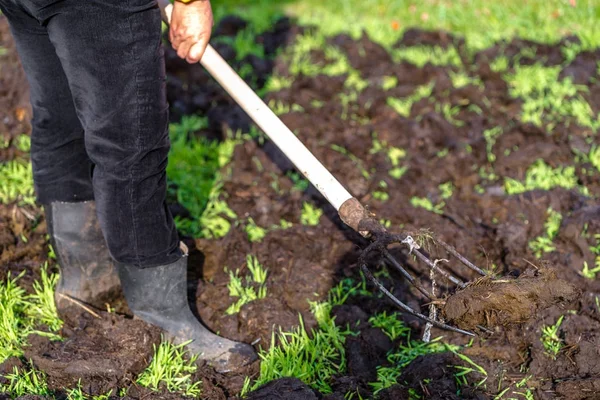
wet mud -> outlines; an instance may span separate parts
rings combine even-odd
[[[595,62],[597,53],[582,53],[567,65],[558,45],[541,45],[514,40],[477,53],[466,70],[482,84],[453,88],[451,76],[457,67],[395,63],[384,49],[366,36],[356,40],[342,34],[328,40],[341,50],[369,85],[345,107],[338,96],[345,91],[345,76],[298,76],[289,87],[266,95],[266,99],[303,108],[280,116],[325,166],[379,218],[389,221],[391,231],[416,231],[426,227],[477,265],[502,277],[502,283],[493,283],[454,263],[447,266],[460,279],[476,282],[461,291],[440,281],[437,296],[447,301],[442,310],[446,320],[471,330],[484,325],[487,330],[462,351],[489,372],[485,386],[457,387],[455,372],[464,362],[450,353],[421,356],[407,366],[395,385],[379,393],[381,399],[408,398],[412,392],[429,399],[494,398],[501,388],[531,376],[527,384],[536,399],[593,399],[600,387],[600,312],[596,300],[600,294],[600,280],[585,279],[580,272],[584,262],[594,266],[595,234],[600,233],[600,176],[589,163],[574,161],[573,151],[589,152],[591,131],[574,123],[556,125],[550,135],[542,128],[520,122],[521,100],[513,99],[501,74],[491,70],[490,64],[499,54],[509,57],[509,65],[538,62],[563,66],[561,76],[569,76],[589,89],[585,96],[596,116],[600,111],[600,87]],[[203,323],[221,335],[268,348],[273,330],[298,327],[300,315],[308,331],[317,326],[308,301],[324,300],[329,290],[344,278],[361,280],[357,260],[365,241],[345,226],[312,187],[300,188],[292,177],[298,172],[270,142],[246,141],[235,148],[232,163],[223,171],[225,200],[239,217],[226,237],[218,240],[183,238],[190,249],[190,296]],[[102,314],[101,321],[85,314],[64,329],[64,342],[51,342],[42,337],[32,336],[27,352],[36,367],[49,374],[53,388],[83,379],[87,393],[102,394],[109,388],[128,387],[131,398],[175,395],[150,393],[131,384],[131,380],[143,367],[157,338],[152,330],[122,316]],[[352,325],[361,332],[345,342],[348,370],[332,380],[333,393],[323,396],[294,378],[275,381],[249,395],[248,399],[342,398],[352,391],[370,399],[378,365],[390,366],[385,354],[396,345],[380,329],[370,326],[368,318],[377,313],[398,311],[381,296],[359,294],[331,311],[340,326]],[[168,96],[174,121],[185,114],[208,115],[209,126],[196,134],[221,141],[228,130],[249,129],[250,120],[200,67],[186,65],[167,48]],[[48,253],[41,210],[0,204],[0,278],[25,270],[24,285],[31,285]],[[275,54],[303,30],[285,18],[260,37],[268,58],[236,60],[234,49],[216,39],[236,34],[247,22],[232,17],[215,29],[215,48],[237,68],[252,68],[250,84],[259,90],[271,73],[290,77],[289,64]],[[507,196],[500,176],[523,180],[528,167],[539,157],[552,167],[574,165],[578,184],[587,188],[588,197],[578,189],[557,188]],[[229,296],[227,268],[247,275],[246,255],[253,253],[268,270],[267,297],[247,304],[235,315],[224,313],[235,300]],[[257,377],[257,364],[234,375],[222,376],[203,366],[195,376],[203,381],[204,399],[236,398],[246,376]],[[462,40],[444,32],[429,32],[408,30],[397,46],[437,45],[464,53]],[[427,313],[423,296],[391,269],[380,278],[398,298],[414,308]],[[551,252],[544,253],[540,262],[528,242],[544,234],[548,207],[564,215]],[[388,105],[388,97],[406,97],[423,85],[433,83],[432,96],[416,101],[405,118]],[[559,333],[563,346],[554,359],[548,355],[540,339],[543,327],[555,324],[564,315]],[[375,141],[406,150],[398,163],[407,169],[399,180],[390,175],[392,164],[385,150],[377,151]],[[427,285],[430,270],[402,250],[394,248],[394,255]],[[323,210],[318,226],[301,225],[301,211],[305,201]],[[491,164],[487,161],[484,131],[499,126],[504,130],[492,147],[497,159]],[[1,101],[18,98],[25,84],[17,68],[12,73],[21,84],[14,86],[0,85]],[[249,216],[268,232],[260,242],[250,242],[245,231]],[[409,315],[401,315],[415,339],[421,335],[425,324]],[[14,116],[6,130],[11,136],[30,132],[25,123]],[[468,337],[433,329],[433,336],[444,335],[445,342],[467,345]],[[437,213],[410,205],[413,197],[425,198],[440,207]],[[524,60],[519,48],[536,46],[538,59]],[[1,115],[18,115],[19,100],[0,108]],[[398,85],[386,91],[381,86],[384,77],[395,77]],[[439,185],[453,181],[452,196],[444,198]],[[435,103],[455,108],[450,120]],[[24,155],[0,150],[1,161]],[[91,362],[89,373],[68,366]],[[0,38],[7,43],[5,21],[0,21]],[[315,62],[327,63],[322,55],[314,53]],[[293,225],[286,229],[280,228],[282,218]],[[376,259],[371,268],[383,271]],[[178,204],[172,209],[185,213]]]

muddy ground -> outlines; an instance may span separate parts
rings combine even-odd
[[[409,30],[397,45],[437,45],[457,48],[470,76],[480,78],[483,87],[471,85],[453,89],[450,74],[456,67],[394,63],[388,53],[365,36],[357,41],[341,34],[329,41],[347,54],[350,63],[370,84],[345,108],[337,95],[344,92],[345,77],[298,76],[289,88],[267,95],[267,99],[300,106],[305,110],[286,113],[280,117],[351,192],[379,217],[391,222],[391,231],[429,229],[478,265],[507,277],[527,279],[541,271],[559,285],[559,296],[537,308],[517,310],[527,317],[494,323],[463,352],[488,371],[486,386],[461,388],[461,398],[494,398],[502,388],[531,376],[527,383],[537,399],[600,399],[600,311],[594,300],[600,293],[600,280],[585,279],[579,272],[584,261],[594,266],[594,233],[600,233],[600,174],[584,174],[592,165],[574,164],[573,149],[589,152],[590,129],[558,123],[551,135],[542,128],[519,122],[521,101],[511,97],[501,74],[492,71],[489,64],[497,55],[507,55],[511,63],[559,65],[565,61],[559,47],[515,40],[483,51],[470,60],[461,40],[444,33]],[[300,312],[308,329],[317,326],[307,301],[325,299],[330,288],[344,278],[360,279],[357,260],[365,241],[342,225],[334,210],[311,188],[296,191],[289,175],[294,169],[270,142],[247,141],[236,147],[232,163],[223,172],[227,202],[240,218],[225,238],[218,240],[183,238],[192,250],[190,293],[205,324],[223,336],[268,347],[273,328],[289,329],[297,325]],[[136,321],[103,313],[103,323],[85,315],[69,319],[63,331],[74,346],[53,345],[39,336],[32,339],[26,355],[51,376],[50,387],[59,390],[81,378],[83,389],[95,395],[129,386],[129,396],[142,399],[156,396],[131,383],[158,337],[149,330],[145,341],[127,344]],[[333,393],[324,397],[293,379],[278,380],[252,394],[249,398],[319,398],[342,399],[347,392],[359,390],[364,399],[372,396],[368,383],[376,379],[376,366],[386,364],[385,355],[394,345],[366,320],[372,314],[397,310],[381,296],[354,296],[333,311],[337,323],[357,326],[361,334],[346,341],[348,372],[332,381]],[[169,95],[173,121],[185,114],[207,114],[210,127],[196,134],[221,139],[227,130],[247,129],[250,123],[238,107],[199,66],[189,67],[168,50]],[[47,254],[44,217],[38,208],[0,205],[0,279],[24,269],[28,271],[21,284],[29,288]],[[458,399],[453,367],[465,363],[447,353],[416,358],[398,379],[398,384],[379,394],[382,399],[408,398],[410,389],[427,398]],[[0,58],[0,129],[12,136],[29,132],[26,86],[4,20],[0,19],[0,44],[9,51]],[[580,185],[586,185],[591,196],[583,196],[578,189],[538,190],[508,197],[502,190],[502,180],[486,180],[478,173],[481,166],[489,167],[496,175],[522,180],[528,167],[539,157],[552,166],[575,165]],[[283,58],[272,58],[277,49],[290,44],[301,30],[285,19],[257,39],[265,45],[266,61],[251,55],[239,62],[232,48],[215,40],[216,49],[237,68],[250,64],[254,88],[260,88],[271,73],[289,77],[289,66]],[[267,297],[245,305],[237,315],[224,314],[234,300],[228,296],[226,267],[245,271],[246,254],[253,254],[268,268]],[[585,96],[596,115],[600,112],[600,85],[595,61],[600,55],[599,51],[580,54],[560,73],[589,88]],[[233,398],[242,387],[244,376],[257,377],[258,364],[231,376],[220,376],[203,366],[196,376],[204,381],[203,397],[213,399]],[[454,117],[461,125],[448,122],[427,97],[415,103],[406,119],[386,104],[387,97],[404,97],[430,81],[435,83],[430,97],[461,109]],[[555,241],[556,250],[537,260],[527,243],[543,233],[548,207],[564,215]],[[400,165],[409,167],[400,180],[389,176],[391,165],[384,152],[371,152],[374,132],[379,140],[407,151]],[[423,296],[392,270],[384,281],[402,301],[420,310]],[[554,360],[547,355],[540,340],[542,326],[554,324],[561,315],[565,316],[559,334],[565,345]],[[243,229],[249,216],[261,227],[277,226],[282,218],[293,223],[292,228],[270,230],[262,241],[251,243]],[[303,201],[311,202],[326,211],[316,227],[299,224]],[[112,362],[114,374],[90,374],[65,366],[71,361],[93,364]],[[483,130],[499,126],[505,131],[494,144],[495,163],[488,164]],[[228,17],[216,28],[215,37],[234,34],[246,24],[243,20]],[[410,205],[414,196],[428,198],[435,204],[446,201],[440,214]],[[397,249],[394,253],[418,276],[429,277],[428,269]],[[434,329],[433,336],[443,335],[449,343],[468,344],[468,337]],[[424,323],[407,315],[402,316],[415,337],[423,333]],[[442,200],[439,185],[452,180],[455,190],[450,198]],[[518,52],[524,45],[537,48],[537,60],[523,58]],[[397,78],[397,86],[386,92],[380,87],[385,75]],[[478,277],[464,267],[453,267],[457,275],[466,280]],[[0,153],[1,161],[27,156],[11,149]],[[340,146],[362,161],[362,166],[331,146]],[[312,52],[313,63],[326,65],[324,54]],[[387,201],[372,195],[379,190],[387,193]],[[10,359],[0,370],[22,361]],[[450,289],[440,283],[441,298]],[[574,291],[560,298],[568,284]],[[51,365],[65,365],[59,374]],[[173,205],[174,212],[182,214],[181,206]],[[523,306],[518,298],[513,299],[515,307]],[[368,169],[368,179],[361,170],[363,165]],[[470,318],[464,327],[475,327]],[[123,336],[103,338],[106,333]],[[487,320],[479,315],[477,324]]]

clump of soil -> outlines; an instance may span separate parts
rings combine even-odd
[[[239,19],[227,19],[216,29],[214,46],[238,70],[252,70],[247,81],[258,90],[271,73],[293,80],[291,87],[266,95],[266,100],[303,108],[280,115],[282,120],[332,173],[368,208],[391,225],[390,232],[427,228],[483,269],[494,267],[503,275],[515,271],[522,276],[500,284],[483,279],[447,299],[445,318],[465,327],[497,325],[496,333],[461,350],[489,373],[485,395],[457,387],[454,366],[461,362],[449,354],[418,358],[404,370],[396,385],[378,394],[384,399],[408,398],[413,392],[427,398],[456,398],[457,389],[463,398],[494,398],[505,388],[532,375],[527,384],[536,398],[592,398],[599,387],[600,310],[596,305],[600,281],[583,278],[580,273],[584,261],[592,266],[596,258],[589,248],[598,245],[593,235],[600,231],[597,202],[600,191],[600,176],[589,162],[574,161],[573,152],[590,153],[592,132],[572,121],[556,122],[552,132],[521,121],[522,101],[511,96],[502,72],[493,72],[489,64],[500,55],[509,57],[509,74],[520,59],[521,40],[500,44],[464,60],[464,71],[482,84],[454,87],[451,78],[458,67],[395,63],[386,51],[363,34],[358,42],[343,34],[327,41],[348,56],[349,62],[369,85],[345,106],[341,100],[346,91],[346,76],[292,76],[285,57],[269,58],[303,30],[284,18],[258,39],[265,44],[266,61],[252,55],[237,61],[234,48],[217,37],[233,35],[247,24]],[[300,172],[268,141],[247,141],[238,146],[222,178],[228,206],[238,215],[227,237],[217,240],[183,238],[191,249],[190,268],[192,299],[205,325],[224,336],[269,348],[271,332],[279,327],[287,331],[298,325],[300,314],[308,330],[317,326],[307,301],[325,300],[330,288],[346,277],[360,283],[358,257],[365,242],[341,223],[336,212],[323,201],[314,188],[299,189],[290,174]],[[154,333],[132,321],[104,315],[101,321],[87,315],[67,326],[64,343],[33,336],[27,356],[50,376],[52,387],[73,387],[80,376],[88,393],[101,395],[114,386],[127,385],[150,356]],[[293,379],[278,380],[251,394],[249,398],[342,398],[351,392],[371,399],[371,383],[390,346],[407,343],[391,342],[368,322],[370,315],[398,312],[385,298],[364,292],[331,311],[339,325],[361,332],[346,341],[347,370],[332,378],[333,393],[325,397]],[[193,134],[222,140],[227,129],[247,131],[251,121],[199,65],[188,65],[167,47],[168,95],[173,120],[189,113],[208,116],[209,127]],[[21,282],[28,287],[46,258],[45,229],[39,210],[0,204],[0,277],[28,270]],[[538,157],[554,168],[574,165],[579,184],[585,186],[591,196],[583,196],[578,188],[539,190],[511,196],[505,192],[502,178],[524,179],[527,169]],[[229,297],[227,268],[247,278],[246,255],[253,254],[267,270],[267,297],[245,304],[237,314],[227,315],[226,310],[236,299]],[[30,131],[19,119],[24,115],[17,100],[26,85],[20,71],[0,72],[0,132],[5,122],[11,138]],[[561,269],[529,275],[526,261],[537,258],[528,244],[543,233],[548,208],[564,216],[554,242],[556,249],[543,256]],[[600,85],[595,64],[597,53],[581,54],[561,71],[589,89],[583,95],[596,116],[600,111]],[[203,381],[205,399],[225,399],[239,394],[245,375],[222,376],[202,367],[195,377]],[[463,41],[446,33],[409,30],[398,46],[430,45],[455,46],[462,55]],[[416,310],[425,304],[420,294],[393,271],[383,279],[394,295]],[[555,359],[549,357],[540,340],[542,327],[554,324],[562,315],[565,319],[559,330],[562,346]],[[388,105],[388,97],[406,98],[423,85],[433,84],[432,95],[415,102],[405,117]],[[406,151],[398,166],[406,168],[403,176],[394,179],[385,148],[378,151],[374,141]],[[300,221],[304,202],[324,210],[317,226],[304,226]],[[538,45],[547,65],[559,65],[564,62],[559,45]],[[244,229],[249,217],[268,231],[262,241],[250,242]],[[491,149],[497,159],[492,163],[487,159],[486,129],[503,128]],[[414,340],[423,331],[424,322],[400,313]],[[427,278],[429,269],[404,255],[401,260],[414,275]],[[464,346],[470,338],[434,329],[432,337],[443,335],[445,342]],[[10,45],[5,22],[0,16],[0,43],[15,61],[14,46]],[[413,197],[444,205],[436,212],[411,205]],[[0,153],[1,162],[20,156],[13,146]],[[145,399],[148,393],[130,384],[128,394]],[[389,77],[397,78],[397,86],[384,91],[381,83]],[[439,186],[452,182],[452,196],[444,198]],[[466,281],[478,278],[465,269],[455,274]],[[320,51],[310,54],[320,66],[328,62]],[[577,297],[568,314],[558,305]],[[244,373],[253,379],[258,375],[257,364]],[[283,219],[292,223],[291,229],[280,226]],[[81,365],[77,372],[68,364]],[[452,110],[451,119],[443,110]]]
[[[558,303],[571,302],[578,296],[579,290],[573,285],[563,280],[557,278],[555,272],[549,269],[534,270],[530,269],[516,278],[492,279],[488,277],[481,278],[447,298],[442,309],[444,319],[450,324],[466,330],[477,330],[479,326],[490,328],[525,322],[540,311]]]
[[[46,373],[49,378],[49,388],[58,390],[75,387],[81,382],[82,390],[87,393],[106,393],[110,390],[117,394],[119,388],[128,386],[148,365],[154,351],[153,346],[160,342],[160,331],[156,328],[152,327],[140,320],[133,320],[111,313],[99,312],[101,319],[86,313],[72,316],[66,321],[61,333],[65,340],[52,342],[48,337],[33,334],[28,337],[29,345],[25,349],[25,358],[31,361],[36,368]]]

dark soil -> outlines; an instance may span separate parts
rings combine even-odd
[[[580,273],[584,261],[594,266],[594,233],[600,233],[600,177],[590,164],[574,163],[573,149],[589,152],[591,131],[575,124],[557,124],[552,133],[518,120],[522,102],[511,98],[501,74],[491,71],[489,64],[500,53],[510,58],[510,65],[535,62],[521,58],[518,48],[537,45],[541,63],[563,66],[563,76],[572,76],[590,89],[586,96],[596,115],[600,112],[600,85],[593,54],[583,53],[566,66],[559,47],[513,40],[476,54],[467,70],[484,84],[453,89],[449,73],[457,68],[428,65],[419,68],[406,62],[394,63],[387,52],[364,35],[358,42],[342,35],[329,40],[348,55],[350,63],[370,85],[345,109],[337,96],[344,91],[344,77],[297,77],[290,88],[266,95],[266,99],[301,105],[305,112],[291,112],[280,117],[324,164],[372,213],[391,222],[390,231],[418,232],[422,228],[429,229],[480,267],[494,270],[508,282],[496,284],[484,279],[455,294],[453,288],[438,281],[438,297],[447,299],[443,310],[448,320],[468,329],[484,324],[488,330],[461,351],[489,372],[485,386],[458,387],[454,374],[465,362],[448,352],[420,357],[407,366],[395,385],[379,394],[381,399],[406,399],[411,391],[430,399],[493,398],[504,388],[532,375],[527,383],[537,399],[592,399],[600,389],[600,311],[594,301],[600,293],[600,280],[585,279]],[[270,142],[247,141],[236,148],[231,165],[223,172],[227,202],[240,218],[226,237],[218,240],[184,238],[191,249],[191,272],[196,309],[207,326],[227,337],[268,347],[273,329],[297,327],[301,315],[308,330],[317,326],[307,300],[324,300],[330,288],[346,277],[361,280],[357,260],[365,241],[346,227],[312,187],[297,191],[288,174],[296,170]],[[143,365],[156,339],[148,328],[121,317],[104,315],[101,321],[87,315],[64,331],[65,342],[52,343],[34,336],[27,351],[36,366],[49,374],[53,386],[70,385],[81,376],[89,393],[100,394],[106,389],[126,386]],[[349,324],[361,333],[345,342],[349,370],[333,378],[331,399],[341,399],[351,391],[369,399],[377,365],[386,365],[386,354],[394,345],[381,330],[369,326],[368,317],[377,313],[397,311],[386,299],[375,296],[351,296],[345,304],[332,310],[339,325]],[[168,94],[174,120],[187,113],[207,114],[210,127],[196,134],[220,140],[227,130],[247,129],[251,121],[199,66],[189,66],[167,50]],[[0,279],[10,271],[28,270],[24,284],[29,285],[46,254],[44,221],[39,211],[0,204]],[[592,197],[585,197],[576,189],[556,189],[509,196],[504,193],[502,179],[481,177],[481,166],[498,176],[523,180],[527,168],[539,157],[553,167],[575,164],[579,184],[586,186]],[[234,300],[228,295],[226,267],[247,274],[246,254],[254,254],[268,270],[267,298],[249,303],[235,316],[224,312]],[[235,60],[235,50],[217,40],[219,36],[234,35],[246,22],[232,18],[216,28],[215,46],[237,69],[248,63],[254,72],[250,84],[259,90],[270,73],[290,75],[283,58]],[[203,367],[196,376],[204,381],[204,398],[223,399],[239,394],[245,376],[257,377],[257,364],[230,376],[220,376]],[[292,378],[270,383],[251,394],[250,399],[285,398],[319,398],[323,396]],[[527,243],[543,233],[548,207],[565,216],[554,243],[557,249],[537,260]],[[409,30],[399,46],[427,45],[456,46],[462,53],[463,41],[446,33]],[[301,29],[284,19],[260,37],[268,56],[291,41]],[[435,82],[432,97],[415,102],[408,118],[401,117],[385,102],[388,97],[404,97],[428,82]],[[392,270],[383,280],[396,296],[417,310],[424,306],[423,296]],[[371,152],[374,132],[379,140],[408,152],[401,163],[408,171],[398,181],[388,175],[391,165],[384,152]],[[543,326],[554,324],[561,315],[565,317],[558,334],[565,344],[554,360],[547,355],[540,339]],[[270,229],[263,241],[250,243],[244,230],[248,216],[265,229],[279,224],[282,218],[293,223],[291,229]],[[301,206],[307,200],[325,211],[317,227],[300,224]],[[392,253],[425,283],[430,271],[396,247]],[[496,162],[488,164],[483,131],[498,126],[504,131],[493,146]],[[16,65],[10,87],[0,81],[1,102],[26,86]],[[440,214],[413,207],[410,201],[415,196],[446,203]],[[436,110],[435,103],[459,107],[455,125]],[[433,337],[442,335],[448,343],[466,345],[467,337],[434,329]],[[425,324],[405,314],[402,318],[418,338]],[[334,143],[360,159],[369,172],[367,179],[354,160],[331,147]],[[453,264],[449,268],[463,280],[476,280],[476,274]],[[385,75],[397,77],[398,85],[386,92],[379,85]],[[438,185],[452,180],[453,196],[443,200]],[[93,362],[93,373],[71,368],[69,362]],[[385,183],[389,199],[383,202],[372,195]],[[4,21],[0,19],[0,46],[9,42]],[[129,395],[145,399],[148,393],[130,386]],[[15,121],[6,131],[15,136],[24,128]],[[10,103],[0,111],[13,113],[23,103]],[[2,161],[21,155],[1,152]],[[445,254],[435,247],[427,249],[433,256]],[[22,244],[19,233],[25,232],[30,241]],[[318,53],[314,61],[327,62]]]
[[[29,336],[29,345],[25,350],[25,357],[37,368],[48,373],[49,389],[54,390],[76,387],[79,381],[85,393],[118,393],[120,387],[128,387],[147,366],[153,354],[153,346],[160,342],[160,330],[138,320],[129,319],[118,315],[100,312],[101,319],[88,313],[72,314],[73,320],[66,320],[61,332],[64,341],[52,341],[43,336],[33,335]]]

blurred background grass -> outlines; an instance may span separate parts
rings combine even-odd
[[[581,41],[581,50],[600,46],[600,0],[512,0],[498,1],[476,0],[336,0],[255,0],[213,0],[212,5],[217,19],[232,13],[251,21],[258,31],[268,27],[272,20],[284,14],[296,19],[302,24],[316,24],[324,34],[330,35],[345,32],[357,38],[364,29],[373,40],[387,46],[395,43],[407,28],[443,29],[464,36],[470,49],[475,51],[483,49],[500,40],[517,36],[522,38],[545,43],[555,43],[565,36],[576,35]]]

